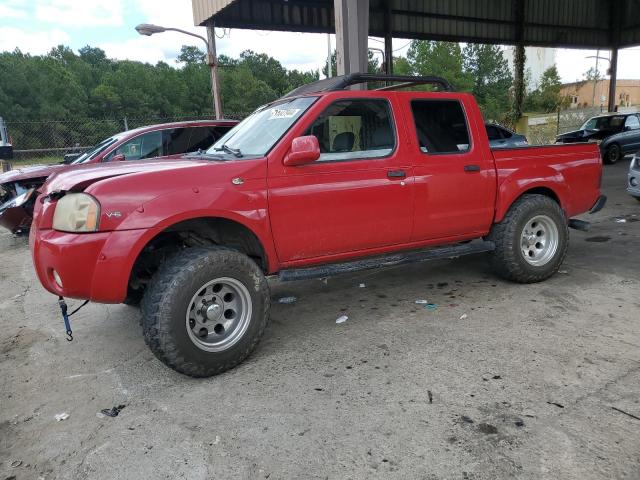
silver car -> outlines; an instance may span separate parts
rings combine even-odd
[[[628,176],[628,185],[627,190],[629,194],[633,196],[636,200],[640,201],[640,152],[637,152],[631,162],[629,171]]]

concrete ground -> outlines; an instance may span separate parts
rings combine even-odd
[[[272,285],[273,298],[296,295],[296,304],[273,304],[272,321],[261,344],[249,359],[229,373],[205,380],[190,379],[164,367],[144,345],[136,308],[90,304],[73,318],[74,342],[67,343],[55,298],[40,287],[33,272],[26,239],[0,235],[0,479],[153,478],[225,479],[390,479],[640,479],[640,253],[640,204],[624,192],[627,161],[605,169],[604,191],[610,198],[606,209],[594,216],[590,234],[572,231],[569,255],[559,275],[539,285],[515,285],[493,277],[483,256],[397,267],[317,281]],[[126,405],[117,418],[98,416],[98,411],[118,405]],[[421,298],[437,304],[435,311],[414,303]],[[62,422],[53,418],[64,411],[70,416]],[[335,324],[343,313],[349,317],[345,323]]]

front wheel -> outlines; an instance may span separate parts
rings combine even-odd
[[[178,253],[159,269],[148,286],[141,305],[145,341],[157,358],[174,370],[193,377],[207,377],[221,373],[239,364],[250,354],[260,339],[268,322],[270,302],[268,283],[263,273],[253,260],[239,252],[221,247],[208,248],[191,248]]]
[[[616,144],[611,144],[607,149],[605,153],[604,158],[605,163],[609,164],[613,164],[617,163],[620,159],[622,154],[620,146]]]
[[[567,220],[563,211],[555,200],[545,196],[536,194],[527,194],[518,199],[511,207],[501,222],[494,225],[488,239],[495,243],[495,249],[492,255],[492,265],[497,274],[506,279],[521,283],[532,283],[542,281],[556,273],[563,261],[567,251],[569,237]]]

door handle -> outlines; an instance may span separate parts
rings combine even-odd
[[[479,165],[465,165],[464,167],[464,171],[469,172],[480,172],[480,170],[481,170]]]
[[[392,171],[388,171],[387,174],[388,178],[405,178],[406,176],[406,172],[403,170],[390,170]]]

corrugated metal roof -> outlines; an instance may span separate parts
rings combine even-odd
[[[370,0],[370,36],[385,36],[385,12],[390,12],[392,35],[397,38],[432,39],[507,44],[515,44],[518,38],[518,25],[522,25],[522,40],[528,45],[585,48],[605,48],[617,44],[621,47],[640,44],[640,0],[388,0]],[[333,0],[192,0],[195,25],[203,25],[212,19],[218,27],[304,32],[335,32]],[[518,18],[518,3],[523,1],[522,16]]]

